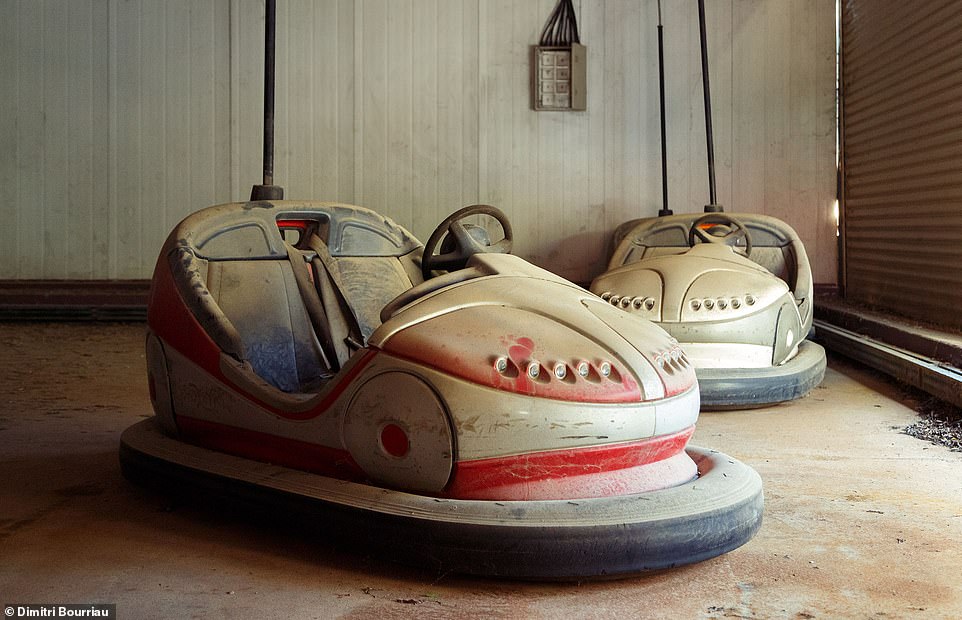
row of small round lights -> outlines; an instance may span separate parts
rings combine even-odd
[[[690,304],[691,310],[698,311],[702,309],[711,310],[717,307],[720,310],[726,310],[729,306],[733,309],[738,309],[744,304],[752,307],[756,302],[755,297],[748,293],[744,298],[734,297],[729,299],[725,298],[720,298],[714,299],[710,298],[700,299],[691,299]]]
[[[551,375],[560,380],[566,379],[572,370],[566,362],[558,361],[551,366]],[[538,379],[542,374],[542,369],[546,367],[536,360],[531,360],[526,365],[525,372],[529,378]],[[574,366],[573,372],[582,378],[587,379],[591,374],[593,366],[587,360],[580,360]],[[494,369],[501,374],[509,374],[512,365],[508,358],[501,356],[494,361]],[[608,379],[612,373],[612,366],[609,361],[602,360],[594,367],[598,375]]]
[[[630,309],[639,310],[643,308],[650,311],[655,307],[655,299],[651,297],[647,297],[637,296],[633,297],[629,296],[622,296],[616,295],[609,291],[605,291],[601,296],[603,300],[608,302],[612,305],[626,310]]]
[[[676,339],[672,339],[671,347],[667,350],[656,354],[655,359],[656,364],[661,368],[669,372],[677,370],[681,370],[690,366],[690,362],[678,343]]]

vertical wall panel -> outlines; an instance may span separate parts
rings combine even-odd
[[[292,48],[300,47],[302,41],[292,38],[292,2],[282,2],[276,8],[276,38],[280,41],[275,48],[275,72],[274,183],[286,189],[285,197],[296,198],[304,193],[299,180],[293,177],[298,173],[291,167],[291,154],[296,140],[292,138],[292,113],[297,114],[299,103],[291,99],[292,83],[301,69],[291,69]],[[262,67],[260,81],[252,86],[251,90],[240,95],[252,98],[256,103],[253,109],[255,114],[249,127],[245,128],[259,137],[255,144],[262,145],[263,109],[263,73],[265,2],[256,2],[260,18],[257,23],[257,28],[260,33],[260,45],[252,50],[253,56]],[[296,116],[293,121],[299,126],[293,131],[308,133],[310,117]],[[261,178],[262,166],[262,150],[257,148],[257,178]],[[293,18],[297,24],[303,21],[304,15],[296,14]],[[297,87],[296,81],[292,87]]]
[[[482,44],[480,38],[480,0],[464,0],[462,27],[463,54],[462,67],[462,90],[463,94],[462,107],[462,202],[466,204],[480,201],[481,149],[480,129],[482,88],[480,64],[480,50]]]
[[[962,277],[958,268],[962,255],[962,87],[962,5],[948,0],[917,4],[847,0],[842,3],[844,155],[844,195],[845,295],[852,300],[877,306],[902,315],[958,329],[962,327],[958,306],[962,303]]]
[[[818,110],[806,94],[816,92],[816,70],[817,66],[815,50],[811,43],[816,37],[815,26],[816,6],[807,0],[792,0],[790,8],[790,45],[789,96],[788,100],[790,155],[789,166],[789,209],[785,217],[794,219],[799,211],[817,203],[816,115]],[[818,217],[810,217],[795,222],[796,231],[803,239],[816,239]]]
[[[625,220],[654,215],[661,205],[655,0],[576,0],[575,5],[588,55],[588,109],[582,113],[535,112],[530,109],[530,51],[555,0],[278,0],[275,144],[275,178],[291,197],[355,202],[391,216],[424,239],[444,215],[468,203],[488,202],[505,209],[515,226],[517,253],[577,281],[588,281],[604,268],[611,231]],[[41,2],[6,0],[0,32],[0,75],[10,87],[0,93],[1,183],[17,192],[13,206],[4,204],[0,273],[1,278],[148,278],[160,242],[178,219],[208,204],[246,198],[261,176],[264,0],[45,0]],[[829,0],[716,0],[707,4],[718,199],[726,208],[779,215],[798,229],[813,256],[818,282],[835,281],[832,209],[834,194],[834,4]],[[696,4],[685,0],[664,0],[670,206],[677,212],[699,211],[708,199]]]
[[[704,134],[700,128],[704,123],[704,117],[700,79],[700,54],[697,47],[698,43],[697,7],[694,2],[663,3],[667,144],[669,207],[676,212],[697,211],[708,199],[707,165]],[[636,206],[630,217],[645,217],[657,212],[661,205],[660,158],[652,164],[658,173],[658,182],[654,202]],[[658,110],[658,86],[656,82],[646,89],[647,108]],[[646,57],[657,64],[657,36],[653,45],[646,50]],[[657,19],[657,7],[650,3],[645,7],[647,19]],[[660,136],[651,136],[656,142],[660,157]],[[691,134],[694,127],[701,137],[697,139]],[[716,106],[714,112],[720,114]]]
[[[506,171],[503,162],[512,163],[513,129],[513,117],[510,98],[511,63],[508,53],[513,35],[512,3],[506,0],[480,2],[478,14],[478,44],[479,114],[478,129],[479,151],[478,169],[479,181],[478,189],[479,201],[503,207],[513,200],[513,186],[509,167]],[[512,214],[518,222],[515,226],[516,230],[524,226],[523,215]],[[520,238],[514,250],[521,254],[524,250],[524,240]]]
[[[765,163],[766,159],[765,118],[765,104],[768,97],[765,73],[768,40],[764,34],[767,30],[767,11],[753,0],[733,0],[732,73],[733,95],[733,170],[732,200],[728,208],[734,211],[744,211],[757,210],[765,205]]]
[[[337,101],[337,131],[336,136],[338,157],[336,199],[350,203],[358,202],[355,198],[355,177],[357,173],[355,146],[355,105],[357,80],[354,69],[356,65],[354,36],[356,13],[352,0],[338,0],[337,5],[337,37],[338,43],[336,80],[329,88],[329,96]],[[330,145],[331,135],[322,135],[317,138],[321,144]],[[337,93],[331,96],[330,91],[335,89]]]
[[[285,153],[281,168],[287,171],[285,189],[288,198],[309,198],[315,194],[314,173],[319,163],[314,160],[313,137],[318,130],[317,124],[320,108],[326,107],[312,96],[314,89],[314,65],[327,64],[316,57],[314,32],[315,28],[314,11],[318,9],[311,0],[293,0],[285,4],[284,19],[286,37],[281,50],[288,78],[285,88],[278,97],[287,112],[285,116],[285,134],[277,136],[276,152]],[[293,119],[304,129],[291,131],[290,125]]]
[[[115,79],[112,85],[114,105],[113,121],[114,125],[112,151],[116,154],[111,178],[116,179],[116,194],[113,204],[114,213],[112,278],[136,278],[145,273],[142,269],[141,219],[144,211],[142,188],[142,141],[150,137],[141,134],[143,101],[142,80],[141,2],[137,0],[114,3],[114,19],[112,65],[115,69]]]
[[[17,197],[16,202],[19,214],[17,221],[18,236],[16,261],[18,278],[34,278],[43,276],[43,231],[46,223],[44,219],[44,155],[43,151],[44,133],[43,125],[44,67],[43,59],[44,31],[42,3],[27,0],[19,3],[17,15],[18,42],[16,59],[20,65],[18,72],[16,129],[17,133]]]
[[[837,226],[835,214],[838,169],[836,107],[836,86],[837,64],[835,48],[836,42],[835,8],[833,3],[821,2],[816,5],[816,39],[814,45],[816,71],[813,103],[815,107],[816,164],[815,179],[816,189],[814,197],[815,246],[808,249],[814,273],[821,277],[820,281],[834,281],[833,272],[837,275],[839,269]],[[800,205],[799,209],[803,213],[810,212],[810,206]]]
[[[42,180],[44,187],[41,247],[43,272],[62,278],[66,272],[67,209],[69,169],[67,165],[67,135],[68,127],[67,104],[67,54],[66,42],[68,13],[57,2],[43,2],[43,19],[45,39],[43,50],[43,132],[42,145],[43,157]]]
[[[211,62],[214,77],[212,98],[208,112],[213,127],[211,135],[213,156],[212,184],[210,190],[213,201],[221,202],[231,200],[231,175],[232,169],[231,134],[231,31],[230,8],[228,0],[212,0]]]
[[[164,78],[164,112],[166,119],[165,127],[164,198],[163,208],[160,212],[168,230],[182,217],[191,210],[191,157],[192,125],[189,112],[191,93],[191,31],[183,26],[184,15],[189,15],[191,0],[170,0],[165,3],[166,11]]]
[[[733,60],[733,24],[734,14],[732,2],[708,2],[706,6],[706,29],[709,34],[708,41],[713,117],[713,131],[716,180],[716,200],[728,210],[734,211],[736,207],[733,203],[733,122],[737,113],[734,107],[733,76],[736,69]],[[697,198],[697,187],[707,187],[707,181],[693,186],[693,200]],[[703,123],[694,123],[699,129],[699,138],[704,140]],[[700,58],[696,58],[697,65],[700,69]],[[807,4],[811,4],[810,0],[801,0]],[[704,168],[707,172],[707,155]],[[693,170],[697,173],[698,167],[694,165]]]
[[[85,277],[102,279],[110,276],[112,237],[111,225],[113,192],[111,133],[113,109],[111,95],[110,46],[107,42],[111,40],[111,11],[107,2],[96,0],[92,5],[90,25],[92,49],[90,55],[92,101],[90,158],[92,170],[91,179],[91,224],[92,238],[90,243],[91,267],[87,274],[72,276],[79,278]]]
[[[7,85],[0,89],[0,188],[4,188],[9,199],[0,201],[0,221],[5,222],[0,228],[0,278],[9,279],[19,276],[19,238],[21,227],[20,219],[23,211],[20,205],[20,197],[18,160],[20,139],[19,126],[20,51],[19,32],[19,2],[5,0],[0,5],[5,17],[0,23],[0,84]]]
[[[792,26],[790,2],[767,3],[767,23],[765,30],[768,42],[767,51],[781,45],[784,51],[780,54],[766,54],[763,77],[766,88],[763,121],[765,129],[764,190],[764,199],[767,213],[784,220],[791,216],[790,169],[793,145],[791,141],[791,106],[790,79]]]
[[[605,75],[604,89],[605,139],[604,160],[605,164],[603,221],[606,229],[611,229],[620,223],[622,213],[627,213],[629,203],[638,206],[638,190],[630,186],[631,180],[637,178],[638,160],[632,149],[632,136],[637,133],[637,122],[632,121],[637,115],[640,104],[634,79],[637,74],[630,70],[632,58],[641,59],[640,48],[631,46],[633,42],[637,44],[636,34],[640,29],[639,3],[621,1],[605,3],[605,37],[604,41]],[[593,42],[585,41],[589,48]]]
[[[360,203],[376,210],[383,209],[387,202],[388,188],[387,182],[388,170],[388,20],[387,0],[362,0],[359,4],[359,19],[354,28],[362,51],[354,61],[360,65],[361,80],[357,83],[357,95],[360,100],[360,116],[357,120],[361,151],[356,153],[359,175],[356,179],[356,194]]]
[[[264,2],[256,0],[232,0],[230,6],[231,27],[230,48],[230,93],[231,109],[230,116],[231,146],[231,198],[241,200],[249,197],[252,185],[262,182],[263,73],[264,25]],[[275,105],[275,132],[281,131],[279,115],[281,101]],[[275,159],[275,174],[279,172]]]
[[[412,136],[411,163],[412,184],[411,189],[411,224],[413,231],[433,228],[439,221],[438,189],[441,178],[451,178],[460,172],[457,161],[450,157],[453,148],[449,143],[441,144],[439,130],[440,122],[449,119],[453,92],[460,98],[460,81],[455,75],[453,81],[439,84],[438,71],[443,55],[439,34],[438,21],[441,14],[437,0],[415,0],[412,7],[411,90],[411,132]],[[448,165],[442,170],[439,162],[443,152],[448,155]],[[447,53],[459,58],[459,49],[447,46]],[[445,138],[457,138],[446,132]],[[456,32],[461,30],[459,18]],[[450,9],[445,17],[451,17]]]
[[[537,169],[534,174],[538,179],[535,216],[540,225],[533,226],[538,236],[539,249],[536,261],[543,265],[551,264],[561,269],[567,249],[563,244],[565,221],[568,215],[564,198],[564,178],[568,156],[565,146],[566,132],[585,114],[577,113],[566,120],[567,113],[549,112],[537,115]],[[535,9],[528,23],[537,24],[539,18],[549,14],[556,3],[551,0],[542,0],[531,4]],[[522,83],[518,85],[520,92],[524,93],[530,80],[530,65],[522,61],[521,68],[528,71],[521,76]],[[536,39],[540,33],[537,29],[521,41]],[[530,93],[527,101],[521,104],[521,109],[530,105]],[[522,51],[530,55],[529,47]],[[575,172],[569,168],[568,173]]]
[[[310,87],[306,84],[299,89],[296,96],[303,100],[311,119],[311,142],[309,146],[311,167],[307,173],[310,183],[308,196],[337,196],[339,192],[338,175],[340,152],[340,142],[337,129],[338,125],[339,102],[337,85],[338,67],[340,60],[338,56],[338,7],[336,2],[312,3],[313,17],[311,32],[307,35],[311,42],[310,56],[300,62],[310,73]]]
[[[216,50],[219,42],[227,43],[218,34],[228,24],[215,22],[214,2],[195,2],[190,3],[187,19],[190,32],[190,66],[189,81],[190,103],[187,120],[190,124],[191,152],[190,193],[189,202],[183,212],[174,214],[179,219],[188,213],[218,202],[226,201],[229,197],[216,195],[218,167],[215,147],[218,118],[222,112],[215,107],[219,81],[229,78],[225,66],[218,66]]]
[[[510,120],[509,131],[505,141],[510,143],[508,160],[495,161],[489,160],[489,165],[507,168],[503,172],[511,186],[511,199],[501,205],[509,216],[518,222],[515,233],[517,252],[540,265],[546,265],[547,241],[541,231],[550,223],[539,210],[539,177],[549,167],[541,162],[550,156],[540,151],[540,124],[544,116],[530,111],[529,78],[529,44],[540,34],[539,21],[544,17],[537,2],[513,3],[505,8],[505,12],[489,16],[489,32],[496,29],[506,30],[508,38],[504,46],[490,51],[498,56],[505,73],[493,73],[485,78],[489,81],[499,81]],[[560,209],[552,212],[552,220],[561,217]],[[485,72],[487,63],[482,57],[481,70]],[[559,113],[547,113],[550,118]]]
[[[387,175],[383,193],[370,207],[402,222],[412,223],[413,206],[412,201],[412,146],[413,142],[412,119],[414,105],[412,83],[414,72],[412,29],[412,0],[388,0],[386,8],[385,37],[386,71],[382,104],[386,106],[386,165]],[[374,21],[376,29],[382,27],[379,19]],[[419,105],[429,104],[419,98]]]
[[[168,223],[164,213],[170,203],[166,191],[168,130],[188,119],[187,115],[167,115],[166,93],[171,90],[180,90],[180,80],[168,81],[166,50],[167,42],[167,4],[147,1],[142,4],[142,12],[138,17],[144,25],[153,25],[141,29],[139,77],[141,81],[141,122],[138,132],[140,139],[139,150],[136,154],[140,175],[139,193],[141,206],[139,235],[142,240],[136,272],[144,273],[151,268],[156,258],[151,256],[151,249],[159,248],[163,241]],[[189,154],[185,180],[195,178],[196,171],[189,168],[190,160]],[[176,18],[184,18],[176,13],[174,23],[169,26],[175,30],[183,28]],[[189,101],[190,89],[185,89],[184,101]]]
[[[585,235],[590,215],[589,190],[589,149],[590,123],[593,118],[602,118],[596,109],[593,114],[577,114],[568,124],[562,124],[561,139],[559,149],[563,159],[558,171],[555,188],[557,195],[553,204],[549,195],[542,198],[542,208],[548,213],[553,208],[561,208],[563,214],[553,235],[547,236],[554,244],[548,261],[560,270],[568,273],[569,277],[583,281],[590,279],[586,264],[589,259],[585,244]],[[579,17],[580,34],[587,41],[593,36],[597,23],[586,19],[587,12],[585,2],[576,3],[576,13]],[[578,144],[578,149],[569,147]]]
[[[92,207],[94,196],[92,179],[94,158],[93,143],[93,115],[94,103],[92,53],[92,3],[88,0],[79,0],[67,6],[67,28],[65,40],[67,61],[66,78],[67,130],[66,134],[67,156],[66,180],[67,184],[66,217],[63,224],[67,233],[63,248],[66,255],[66,264],[63,276],[69,278],[83,278],[92,271],[93,213]]]
[[[701,210],[709,195],[707,169],[706,137],[700,62],[699,28],[696,2],[674,3],[666,28],[666,37],[679,38],[679,42],[675,44],[675,51],[667,57],[672,59],[666,62],[666,74],[671,75],[684,75],[689,77],[680,84],[684,88],[673,101],[672,106],[677,107],[679,116],[683,114],[685,122],[669,123],[670,140],[678,142],[681,148],[680,155],[682,159],[677,182],[682,187],[672,194],[676,197],[672,202],[672,209],[677,212],[696,211]],[[713,101],[713,119],[727,114]],[[678,49],[678,44],[683,44],[684,48]],[[683,36],[682,24],[686,28]]]
[[[464,116],[465,102],[464,90],[466,81],[476,81],[475,76],[464,74],[463,67],[465,56],[463,32],[465,4],[438,0],[427,2],[422,1],[422,11],[429,11],[436,6],[437,13],[433,22],[435,39],[437,46],[437,58],[433,68],[433,87],[428,73],[422,74],[426,87],[432,88],[437,97],[437,117],[433,133],[437,149],[434,158],[423,152],[427,166],[416,163],[415,168],[425,178],[420,181],[422,186],[435,182],[433,197],[426,197],[414,189],[419,206],[414,215],[413,228],[424,229],[437,225],[444,212],[464,204],[462,177],[464,173],[464,136],[462,120]],[[430,117],[424,115],[418,119],[427,128],[430,124]],[[433,167],[435,179],[429,179]],[[429,140],[422,144],[422,148],[430,144]]]
[[[573,250],[571,260],[572,277],[581,282],[588,282],[596,275],[602,272],[608,261],[608,237],[610,233],[605,224],[605,190],[606,166],[605,157],[606,139],[605,128],[608,122],[605,103],[605,72],[594,70],[588,72],[587,79],[588,85],[587,104],[592,112],[587,117],[587,132],[582,169],[584,175],[585,203],[579,203],[577,194],[565,193],[571,197],[573,217],[569,219],[569,229],[576,229],[578,233],[566,237],[565,241]],[[583,40],[600,42],[588,47],[588,67],[607,67],[606,47],[601,43],[605,29],[605,0],[583,0],[580,22]],[[570,141],[567,150],[573,153],[579,152],[578,142]],[[580,261],[578,248],[582,248],[584,259]],[[576,270],[580,263],[580,272]]]

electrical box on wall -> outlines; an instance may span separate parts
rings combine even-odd
[[[533,108],[539,111],[584,111],[586,107],[586,47],[578,43],[565,46],[533,46],[532,70],[533,78],[532,82]]]

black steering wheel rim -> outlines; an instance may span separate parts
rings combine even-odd
[[[708,213],[695,220],[689,229],[688,238],[688,243],[691,248],[695,245],[696,239],[702,242],[731,247],[735,251],[742,251],[746,257],[750,256],[752,248],[752,242],[748,228],[737,219],[725,213]],[[723,235],[713,235],[706,226],[723,225],[729,227],[729,232]],[[744,246],[739,246],[738,241],[744,239]]]
[[[477,204],[465,207],[453,213],[440,223],[431,235],[424,247],[421,264],[422,274],[425,280],[431,278],[434,270],[451,270],[464,268],[469,258],[476,253],[494,252],[509,253],[512,247],[513,233],[506,215],[499,209],[491,205]],[[490,245],[485,245],[473,238],[460,221],[473,215],[487,215],[496,220],[502,228],[504,235],[502,240]],[[439,248],[446,233],[450,234],[456,249],[444,254],[433,254]]]

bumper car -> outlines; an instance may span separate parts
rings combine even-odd
[[[752,408],[800,398],[821,382],[827,365],[823,347],[806,338],[813,326],[812,272],[803,245],[793,229],[776,218],[761,215],[716,213],[676,214],[624,223],[615,233],[616,246],[606,272],[594,280],[589,288],[612,306],[653,321],[681,343],[698,376],[703,409]]]
[[[392,559],[447,571],[528,579],[573,579],[631,574],[697,562],[730,551],[748,541],[760,526],[763,506],[762,481],[752,469],[723,454],[687,445],[699,412],[699,388],[688,357],[665,331],[509,253],[512,231],[501,213],[490,207],[465,208],[443,222],[425,247],[403,228],[369,210],[344,204],[288,201],[253,201],[211,207],[187,217],[170,234],[156,263],[149,302],[146,345],[149,391],[155,415],[128,428],[122,435],[119,460],[128,479],[268,509],[274,521],[314,523],[331,539]],[[465,220],[482,213],[500,220],[505,238],[495,244]]]

